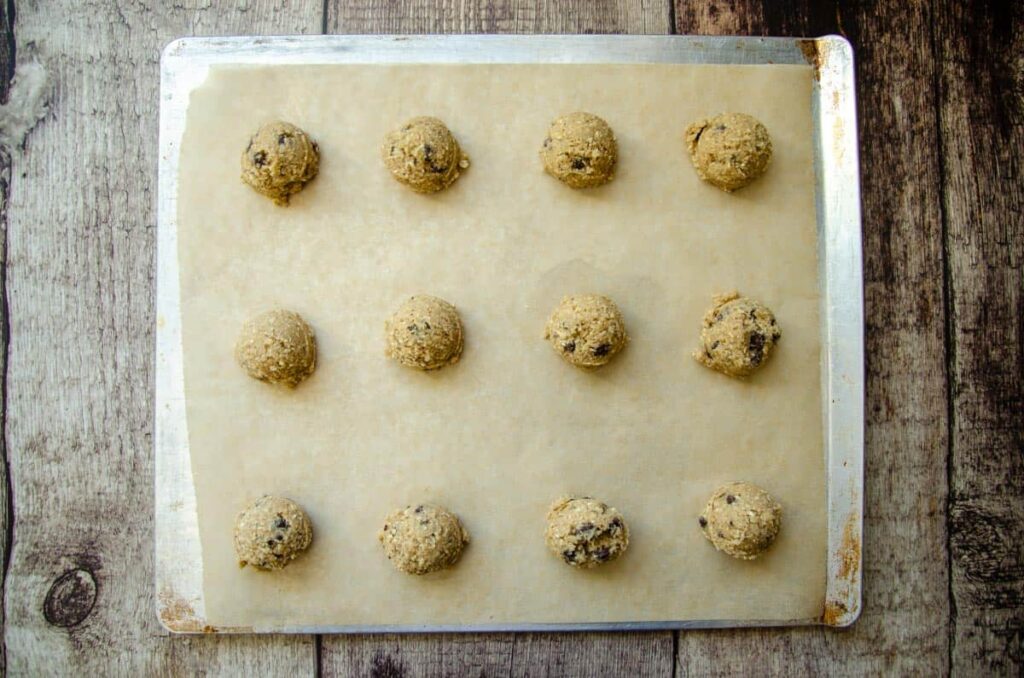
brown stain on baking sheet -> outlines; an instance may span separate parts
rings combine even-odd
[[[844,528],[843,537],[837,555],[839,562],[838,576],[850,583],[854,583],[860,570],[861,560],[861,540],[856,528],[856,516],[851,515]]]
[[[797,40],[797,45],[803,54],[805,59],[814,69],[814,76],[815,80],[820,80],[820,70],[822,63],[822,56],[817,41],[808,39]]]
[[[857,529],[857,514],[849,516],[844,528],[840,545],[833,557],[838,563],[836,574],[840,582],[840,590],[849,591],[856,583],[861,567],[862,547],[860,535]],[[829,626],[837,626],[851,623],[845,620],[849,617],[851,611],[845,602],[841,600],[826,600],[821,619],[822,623]]]
[[[821,620],[824,625],[832,626],[836,626],[840,624],[849,611],[845,603],[834,601],[828,601],[825,605]]]
[[[176,596],[171,590],[166,588],[159,593],[159,616],[165,626],[175,632],[188,633],[217,633],[217,628],[204,624],[198,619],[192,606],[185,600]]]

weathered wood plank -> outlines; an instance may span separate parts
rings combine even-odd
[[[7,350],[9,343],[9,320],[7,310],[6,257],[7,241],[7,222],[9,195],[11,180],[11,158],[7,148],[0,148],[0,357],[0,413],[6,413],[7,392],[6,388]],[[13,518],[10,501],[8,454],[6,438],[0,441],[0,524],[0,562],[6,572],[10,550],[10,541],[13,536]],[[6,645],[3,643],[3,649],[0,653],[0,675],[6,675],[7,660]],[[4,604],[4,595],[0,595],[0,629],[4,628],[5,623]],[[1,426],[4,414],[0,414]]]
[[[672,32],[669,0],[627,0],[623,2],[612,0],[473,0],[465,1],[445,0],[327,0],[327,33],[340,33],[618,33],[663,34]]]
[[[514,660],[511,674],[512,678],[533,678],[537,676],[550,676],[558,678],[589,678],[595,676],[644,676],[670,678],[673,674],[673,644],[665,640],[666,633],[641,632],[617,634],[521,634],[515,637]]]
[[[1024,460],[1024,196],[1024,63],[1024,7],[1019,3],[939,3],[936,25],[937,61],[943,65],[939,91],[945,213],[952,411],[951,478],[949,509],[953,608],[951,661],[955,675],[1007,675],[1019,673],[1024,665]]]
[[[462,635],[382,637],[324,637],[321,667],[325,675],[438,676],[460,675],[579,676],[614,675],[610,672],[619,666],[626,672],[619,675],[671,675],[673,633],[664,633],[607,635],[603,634]],[[551,0],[544,2],[517,0],[480,0],[456,3],[445,0],[328,0],[328,33],[671,33],[670,5],[656,0],[634,0],[619,3],[606,0]]]
[[[635,633],[631,634],[453,634],[418,636],[367,636],[343,638],[324,638],[322,664],[324,676],[402,676],[408,678],[423,676],[510,676],[525,678],[539,676],[576,677],[585,678],[598,675],[645,676],[671,676],[673,651],[671,637],[663,633]]]
[[[443,634],[438,635],[404,636],[395,635],[379,636],[324,637],[321,660],[322,675],[326,678],[337,676],[371,676],[383,678],[417,678],[429,676],[510,676],[514,637],[510,634]]]
[[[313,637],[178,638],[165,635],[155,617],[153,583],[152,478],[155,194],[159,51],[171,38],[188,34],[319,32],[323,20],[320,1],[251,0],[229,10],[211,4],[127,3],[110,0],[85,1],[20,3],[15,26],[19,62],[29,57],[28,46],[33,44],[52,84],[49,114],[21,146],[9,149],[14,163],[8,205],[6,269],[11,321],[6,432],[16,508],[15,543],[5,585],[7,618],[5,634],[10,674],[91,675],[310,675],[316,666]]]
[[[9,91],[14,75],[16,63],[16,46],[14,32],[15,11],[14,2],[1,2],[0,7],[0,105],[7,104]]]
[[[7,245],[9,192],[11,181],[11,157],[8,149],[0,144],[0,565],[0,579],[5,577],[9,560],[11,539],[13,535],[13,520],[10,490],[7,439],[2,433],[5,426],[7,402],[7,351],[9,344],[9,320],[7,298]],[[0,107],[7,104],[14,74],[16,57],[13,24],[13,2],[0,4]],[[0,675],[6,675],[7,665],[6,645],[0,637]],[[5,626],[4,597],[0,580],[0,630]]]
[[[690,3],[679,0],[676,5],[677,32],[817,35],[843,32],[855,46],[858,78],[864,229],[867,378],[866,474],[863,614],[854,628],[843,632],[815,629],[680,633],[677,659],[680,675],[729,675],[749,670],[778,675],[868,675],[880,673],[938,675],[948,671],[948,614],[945,507],[947,487],[947,422],[940,170],[936,133],[935,67],[931,38],[930,3],[852,3],[838,8],[830,3],[760,1]]]
[[[734,35],[814,36],[837,32],[837,8],[833,2],[817,2],[810,0],[713,0],[702,2],[691,2],[687,0],[675,0],[675,29],[678,34]]]

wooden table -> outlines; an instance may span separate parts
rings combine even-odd
[[[94,0],[9,2],[0,9],[0,101],[0,175],[2,370],[3,479],[4,663],[11,674],[136,675],[140,674],[449,676],[725,675],[741,671],[782,674],[1016,674],[1024,661],[1024,292],[1024,10],[1021,3],[882,0],[837,5],[796,0],[461,0],[240,0],[235,3]],[[846,35],[856,47],[863,187],[867,358],[867,467],[864,613],[854,628],[635,633],[325,637],[172,637],[162,631],[153,612],[153,443],[154,262],[158,63],[161,46],[179,35],[338,33],[530,32]],[[12,113],[45,102],[45,116],[21,124]],[[35,63],[46,71],[48,87],[34,87]]]

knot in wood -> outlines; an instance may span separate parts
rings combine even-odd
[[[43,614],[48,623],[56,627],[68,628],[78,625],[90,614],[95,604],[98,588],[94,575],[86,569],[74,568],[65,572],[54,581],[46,595],[43,606]]]

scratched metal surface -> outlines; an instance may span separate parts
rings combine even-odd
[[[162,624],[173,632],[267,632],[316,633],[624,630],[803,625],[847,626],[857,619],[861,606],[861,553],[863,518],[864,340],[860,202],[852,49],[844,39],[833,36],[814,39],[668,36],[448,36],[330,36],[255,38],[186,38],[169,43],[161,59],[158,213],[155,451],[155,533],[157,612]],[[822,404],[827,474],[828,534],[827,584],[824,609],[819,617],[779,621],[675,620],[589,624],[508,624],[453,626],[290,626],[286,628],[212,627],[205,622],[201,552],[185,412],[176,232],[178,156],[190,91],[204,81],[212,63],[289,64],[398,63],[626,63],[813,64],[817,70],[813,91],[814,136],[822,345]]]

